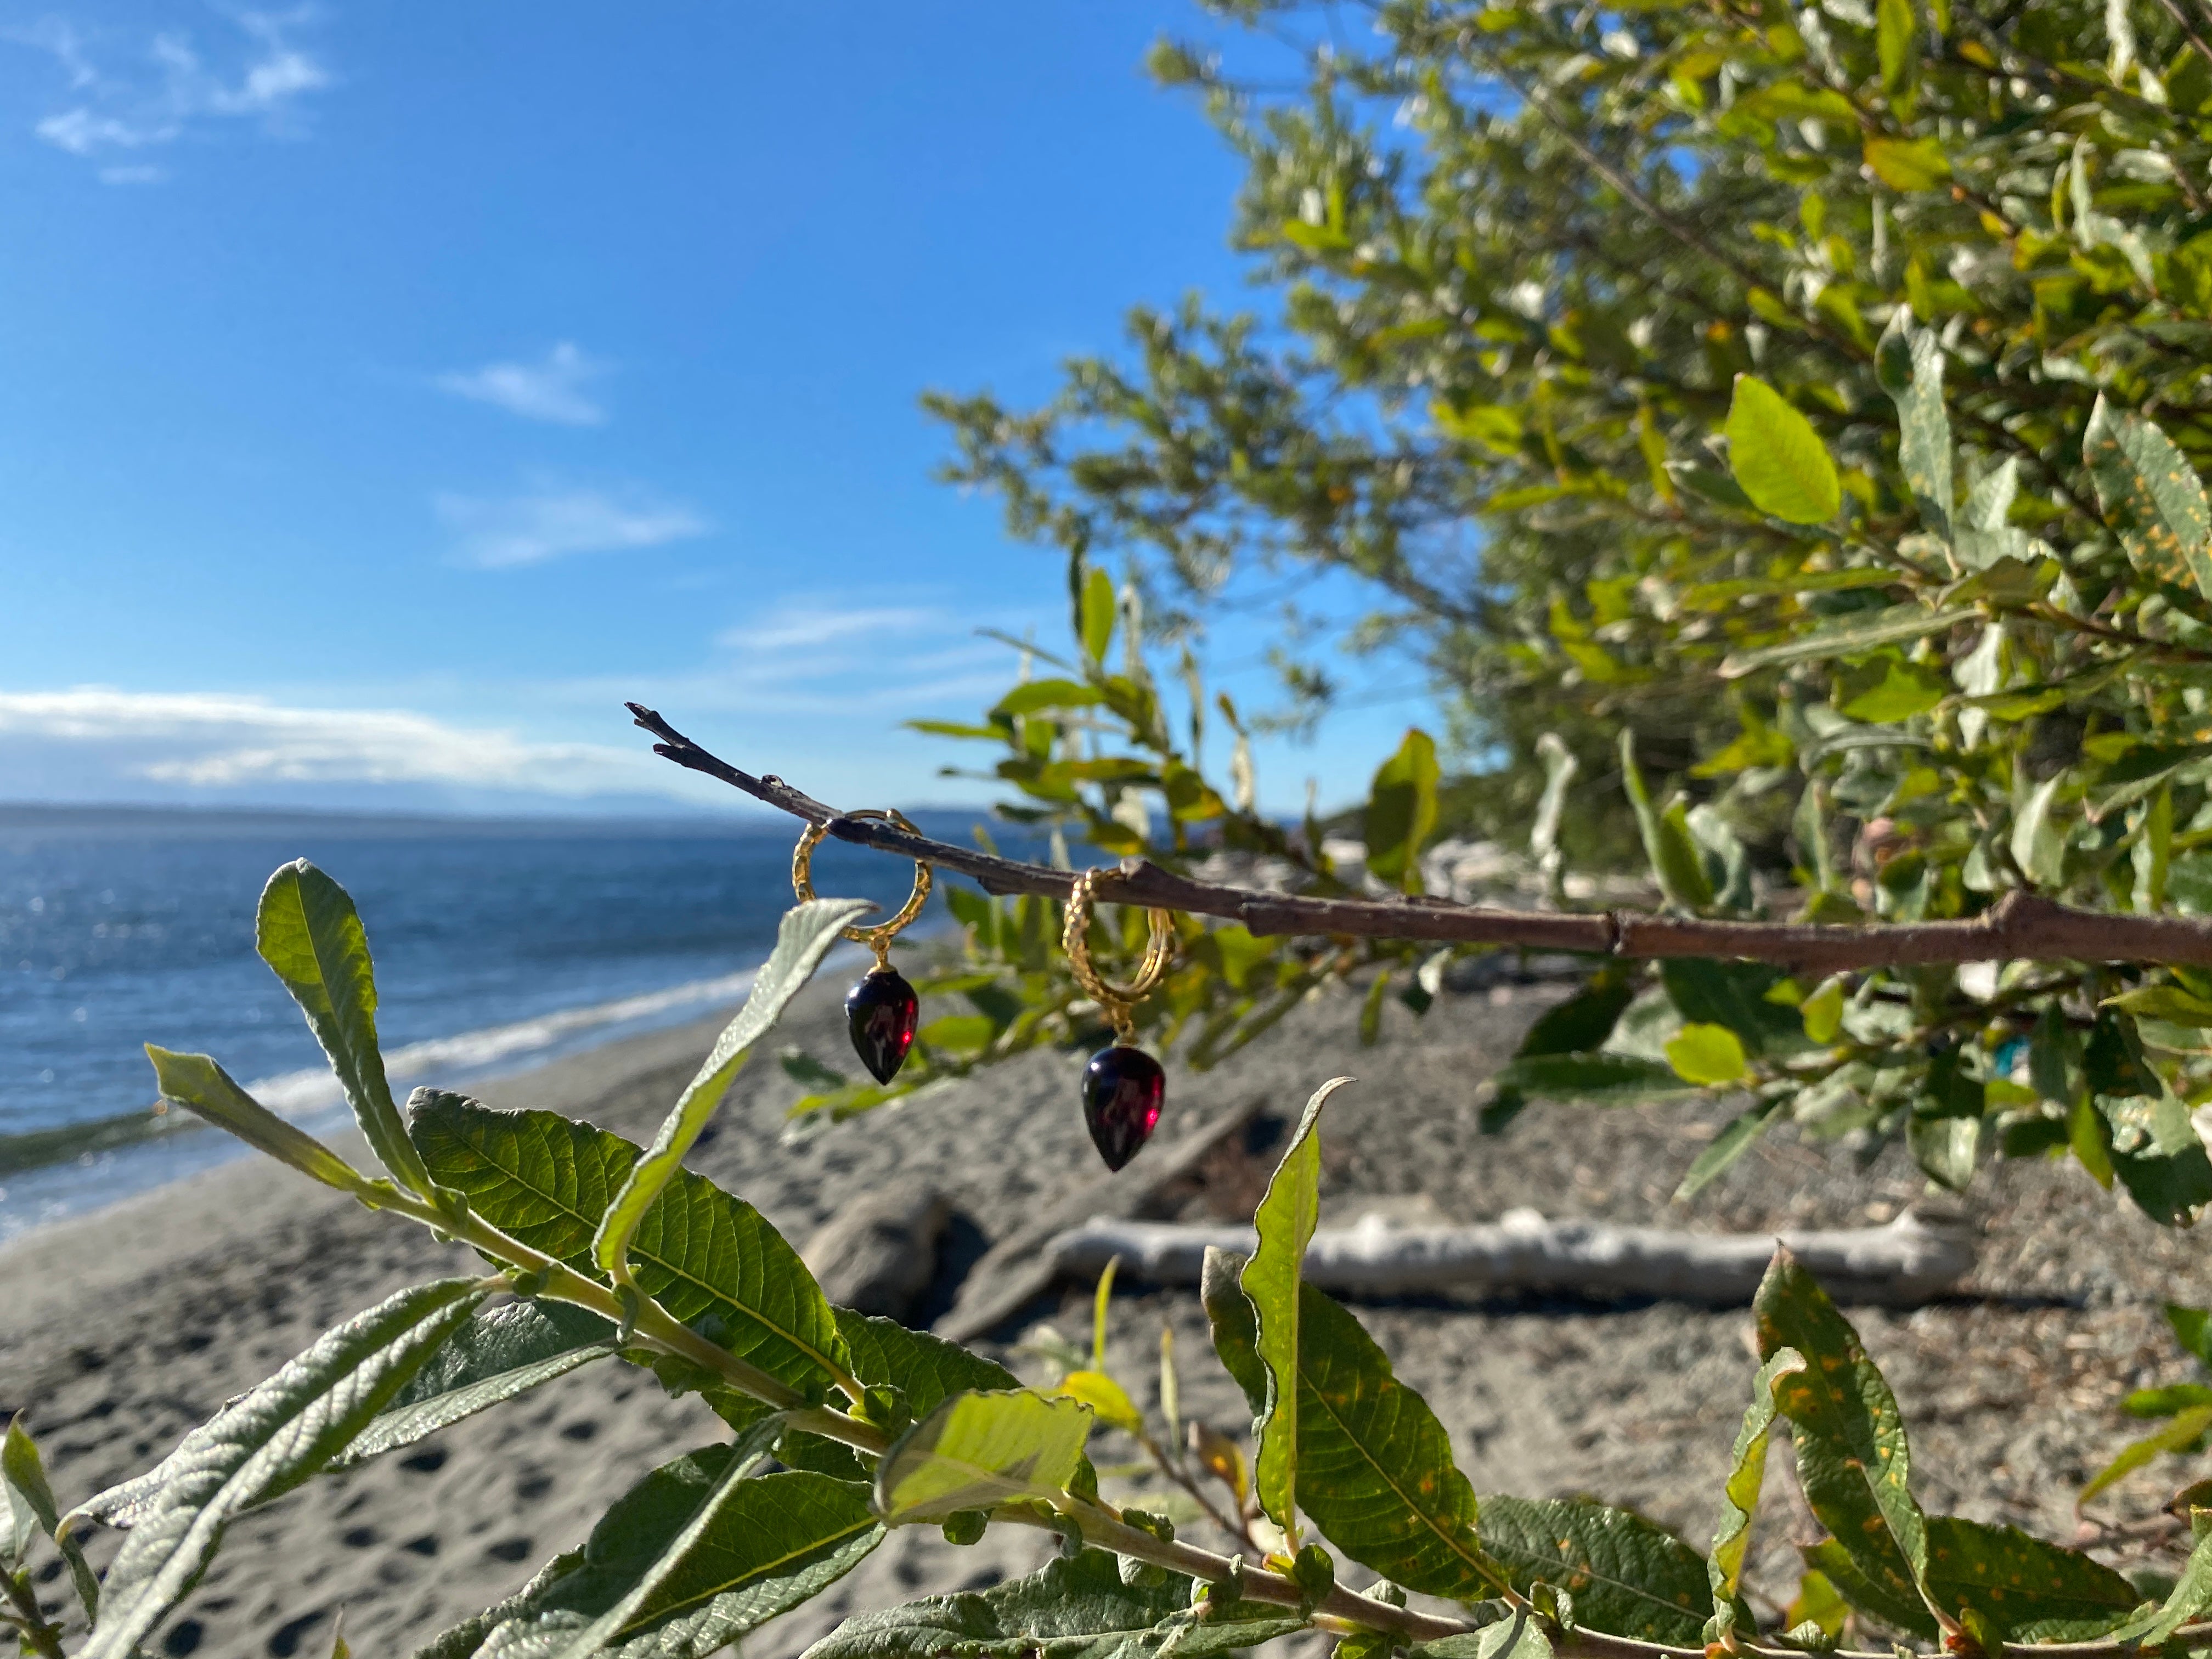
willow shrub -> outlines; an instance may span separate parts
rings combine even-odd
[[[1254,1455],[1207,1426],[1179,1422],[1177,1361],[1164,1345],[1154,1420],[1106,1364],[1110,1277],[1099,1286],[1095,1343],[1048,1389],[1025,1389],[994,1359],[829,1302],[797,1254],[750,1205],[682,1167],[731,1080],[864,902],[816,899],[789,912],[752,993],[647,1147],[550,1111],[499,1111],[437,1090],[393,1103],[376,1042],[376,993],[364,928],[342,888],[304,861],[279,870],[261,902],[258,942],[325,1050],[383,1172],[367,1173],[253,1100],[210,1058],[149,1049],[164,1095],[302,1175],[476,1249],[485,1269],[410,1287],[337,1327],[191,1432],[152,1470],[61,1513],[20,1418],[0,1450],[12,1523],[0,1539],[6,1618],[25,1652],[122,1659],[140,1651],[205,1572],[230,1520],[317,1477],[388,1455],[587,1364],[632,1364],[712,1407],[728,1434],[641,1474],[580,1545],[547,1561],[519,1592],[434,1638],[418,1657],[705,1655],[822,1592],[901,1526],[934,1525],[957,1547],[999,1525],[1036,1529],[1053,1559],[1031,1577],[852,1617],[811,1650],[811,1659],[1220,1654],[1304,1630],[1328,1632],[1354,1655],[1496,1659],[1747,1650],[1760,1639],[1741,1584],[1771,1437],[1790,1435],[1804,1498],[1832,1536],[1812,1548],[1785,1647],[1832,1650],[1847,1617],[1966,1654],[2050,1641],[2118,1656],[2212,1632],[2212,1543],[2201,1544],[2178,1579],[2150,1591],[2077,1551],[1917,1505],[1899,1407],[1848,1322],[1787,1252],[1778,1253],[1754,1304],[1760,1357],[1708,1555],[1636,1513],[1593,1502],[1476,1496],[1439,1421],[1349,1311],[1300,1279],[1317,1201],[1324,1085],[1306,1109],[1259,1207],[1251,1257],[1209,1255],[1203,1294],[1218,1356],[1252,1407]],[[1138,1492],[1109,1498],[1089,1444],[1097,1432],[1133,1440],[1151,1461]],[[104,1579],[95,1583],[79,1541],[95,1525],[128,1528]],[[2183,1313],[2176,1328],[2202,1346],[2203,1315]],[[1355,1563],[1374,1580],[1357,1594],[1337,1581]],[[1203,1528],[1227,1555],[1177,1536]],[[1457,1611],[1413,1611],[1408,1591]],[[53,1548],[70,1572],[41,1572]]]
[[[1975,6],[1895,1],[1376,5],[1371,46],[1333,35],[1303,100],[1241,89],[1188,52],[1163,49],[1168,75],[1200,82],[1253,166],[1238,231],[1285,292],[1286,337],[1198,314],[1141,319],[1142,372],[1087,363],[1044,412],[949,400],[967,477],[1004,490],[1018,526],[1068,551],[1073,641],[967,727],[1030,818],[1105,851],[1183,868],[1224,855],[1291,892],[1422,891],[1424,851],[1449,815],[1487,793],[1560,904],[1612,823],[1641,845],[1659,901],[1678,914],[1888,927],[1980,915],[2019,891],[2124,918],[2212,909],[2212,517],[2194,468],[2212,447],[2202,373],[2212,307],[2212,52],[2186,3]],[[384,1173],[363,1173],[252,1101],[210,1058],[155,1053],[163,1094],[312,1178],[477,1249],[486,1272],[413,1287],[335,1329],[129,1483],[63,1513],[20,1420],[0,1450],[12,1524],[0,1536],[2,1614],[28,1652],[125,1659],[192,1589],[234,1515],[591,1364],[636,1364],[714,1407],[730,1435],[645,1473],[585,1540],[426,1656],[707,1653],[817,1592],[900,1525],[1036,1528],[1059,1555],[1032,1577],[849,1620],[815,1656],[1205,1655],[1317,1628],[1363,1659],[1397,1648],[1449,1659],[1832,1647],[1847,1622],[1964,1654],[2065,1642],[2073,1656],[2207,1645],[2212,1545],[2148,1588],[2062,1546],[1917,1507],[1898,1406],[1842,1315],[1785,1255],[1758,1295],[1759,1367],[1709,1553],[1602,1504],[1475,1497],[1435,1418],[1346,1310],[1299,1281],[1319,1097],[1277,1173],[1250,1261],[1215,1260],[1204,1291],[1218,1356],[1253,1405],[1256,1454],[1176,1414],[1171,1363],[1149,1420],[1094,1346],[1050,1389],[1024,1389],[991,1358],[828,1304],[793,1251],[751,1206],[682,1167],[725,1087],[859,906],[819,900],[792,912],[749,1003],[647,1149],[571,1119],[419,1092],[402,1113],[384,1083],[365,933],[336,884],[301,866],[271,881],[258,937],[331,1059]],[[1747,961],[1597,962],[1497,1080],[1493,1127],[1535,1098],[1601,1103],[1723,1093],[1745,1107],[1684,1181],[1693,1190],[1771,1124],[1903,1141],[1935,1182],[1963,1188],[1987,1155],[2062,1157],[2177,1225],[2212,1201],[2212,1169],[2190,1115],[2212,1091],[2212,976],[2190,965],[2030,958],[1983,967],[1869,965],[1809,983]],[[1187,635],[1221,582],[1255,559],[1352,568],[1389,596],[1370,636],[1413,640],[1459,702],[1459,734],[1513,758],[1494,787],[1455,792],[1436,741],[1416,730],[1376,769],[1359,870],[1335,868],[1318,832],[1259,812],[1240,714],[1138,622],[1139,592]],[[1097,1036],[1055,953],[1057,906],[951,892],[969,959],[922,986],[931,1014],[895,1091],[848,1084],[799,1054],[805,1110],[851,1114],[1030,1048]],[[1182,919],[1177,971],[1146,1008],[1148,1039],[1203,1066],[1255,1038],[1320,986],[1358,982],[1373,1036],[1390,994],[1425,1008],[1458,946],[1253,933]],[[1758,1632],[1739,1592],[1766,1452],[1780,1431],[1821,1523],[1788,1631]],[[2212,1395],[2189,1384],[2130,1402],[2164,1424],[2106,1476],[2201,1440]],[[1121,1503],[1102,1492],[1091,1435],[1133,1437],[1155,1474]],[[129,1529],[100,1584],[77,1540],[98,1522]],[[2207,1358],[2203,1313],[2173,1310],[2177,1336]],[[1403,111],[1401,137],[1360,123],[1376,100]],[[1095,562],[1119,547],[1138,580],[1118,586]]]

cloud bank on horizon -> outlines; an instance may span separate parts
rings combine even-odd
[[[993,386],[1015,407],[1048,397],[1069,350],[1112,344],[1125,305],[1242,280],[1220,234],[1239,166],[1208,149],[1196,118],[1127,72],[1190,3],[1035,11],[1014,0],[976,0],[956,24],[891,0],[860,0],[860,16],[811,8],[448,9],[438,26],[355,0],[37,0],[0,25],[0,160],[28,237],[1,264],[0,589],[9,599],[0,673],[0,799],[489,810],[730,802],[728,793],[653,758],[620,702],[647,701],[734,761],[856,805],[976,801],[996,782],[945,771],[978,755],[902,729],[908,719],[972,721],[1016,677],[1015,654],[978,633],[1064,636],[1064,563],[1000,532],[999,511],[934,483],[947,438],[915,410],[922,388]],[[1285,805],[1328,761],[1307,754],[1279,769]],[[1251,638],[1222,635],[1224,660],[1261,662]]]
[[[225,791],[260,784],[352,783],[445,784],[571,797],[630,791],[696,798],[676,772],[647,751],[602,744],[530,741],[507,729],[457,725],[404,709],[290,708],[258,696],[212,693],[137,693],[89,685],[59,691],[0,693],[0,748],[21,758],[45,745],[99,759],[107,775],[149,783]]]
[[[916,741],[890,767],[851,738],[922,708],[969,714],[1006,684],[1012,666],[1005,647],[975,639],[946,606],[925,603],[842,611],[825,596],[805,596],[772,606],[757,622],[721,632],[702,662],[684,672],[611,674],[527,686],[521,696],[451,690],[439,701],[450,708],[492,702],[504,717],[429,715],[391,701],[301,698],[240,691],[139,691],[104,685],[0,692],[0,800],[197,800],[277,805],[319,800],[465,810],[590,810],[652,801],[726,811],[750,807],[726,787],[660,760],[620,710],[629,699],[659,705],[738,764],[786,773],[828,798],[915,804],[949,799],[937,770],[951,755]],[[547,726],[582,722],[613,740],[582,741],[532,734]],[[884,647],[902,641],[914,645],[887,661]]]

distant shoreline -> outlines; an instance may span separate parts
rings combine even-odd
[[[608,837],[710,838],[795,834],[793,819],[763,809],[630,816],[589,813],[495,816],[276,807],[0,801],[0,836],[16,834],[131,837],[213,838],[293,832],[326,834],[340,828],[363,838],[475,837],[548,838]],[[988,819],[990,808],[939,805],[902,808],[915,822]]]

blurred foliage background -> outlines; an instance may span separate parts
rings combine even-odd
[[[994,747],[1012,814],[1094,849],[1287,890],[1436,892],[1575,908],[1629,901],[1711,915],[1875,923],[1973,916],[2016,887],[2099,909],[2145,914],[2212,908],[2212,526],[2195,469],[2212,449],[2205,380],[2212,327],[2212,18],[2190,0],[1571,5],[1215,3],[1303,69],[1294,82],[1256,82],[1171,40],[1153,52],[1158,78],[1201,99],[1249,167],[1232,223],[1264,297],[1255,314],[1134,312],[1125,350],[1074,362],[1048,404],[1011,410],[985,392],[931,396],[955,444],[947,477],[996,493],[1015,531],[1067,561],[1072,642],[1023,650],[1018,683],[977,724],[923,728]],[[2024,962],[1852,974],[1815,985],[1747,963],[1603,964],[1497,1085],[1495,1125],[1535,1096],[1610,1103],[1723,1088],[1750,1103],[1684,1185],[1691,1192],[1780,1116],[1865,1143],[1903,1135],[1934,1180],[1960,1188],[1989,1152],[2070,1156],[2167,1221],[2212,1202],[2212,1172],[2189,1114],[2212,1094],[2212,980],[2192,971]],[[1326,719],[1333,690],[1293,606],[1274,653],[1285,696],[1278,708],[1243,712],[1204,688],[1209,620],[1254,574],[1358,577],[1372,606],[1347,627],[1357,648],[1409,653],[1435,687],[1441,718],[1380,763],[1364,812],[1287,826],[1255,811],[1245,731]],[[1267,939],[1187,919],[1179,973],[1149,1009],[1152,1037],[1210,1064],[1329,981],[1358,981],[1374,1017],[1392,991],[1422,1009],[1460,951],[1330,939]],[[909,1089],[1035,1042],[1096,1036],[1053,953],[1054,906],[957,895],[969,960],[926,989],[964,1001],[928,1026]],[[803,1107],[853,1110],[884,1096],[821,1079]]]

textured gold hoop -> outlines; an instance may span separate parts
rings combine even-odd
[[[903,907],[885,923],[867,928],[848,927],[841,931],[844,939],[866,945],[874,954],[878,969],[889,969],[888,950],[892,939],[919,915],[933,885],[933,869],[929,864],[917,860],[912,890]],[[810,876],[812,854],[827,832],[827,825],[810,823],[801,835],[793,854],[792,881],[796,897],[803,902],[817,897]],[[852,818],[874,819],[887,822],[909,833],[919,835],[918,828],[896,810],[864,809],[842,815]]]
[[[1079,873],[1073,884],[1063,931],[1062,947],[1077,982],[1109,1016],[1118,1043],[1129,1044],[1136,1035],[1131,1010],[1162,982],[1174,957],[1176,942],[1170,911],[1147,908],[1148,935],[1146,953],[1133,980],[1125,986],[1114,986],[1099,975],[1091,955],[1087,934],[1095,899],[1095,884],[1119,872],[1095,868]]]

